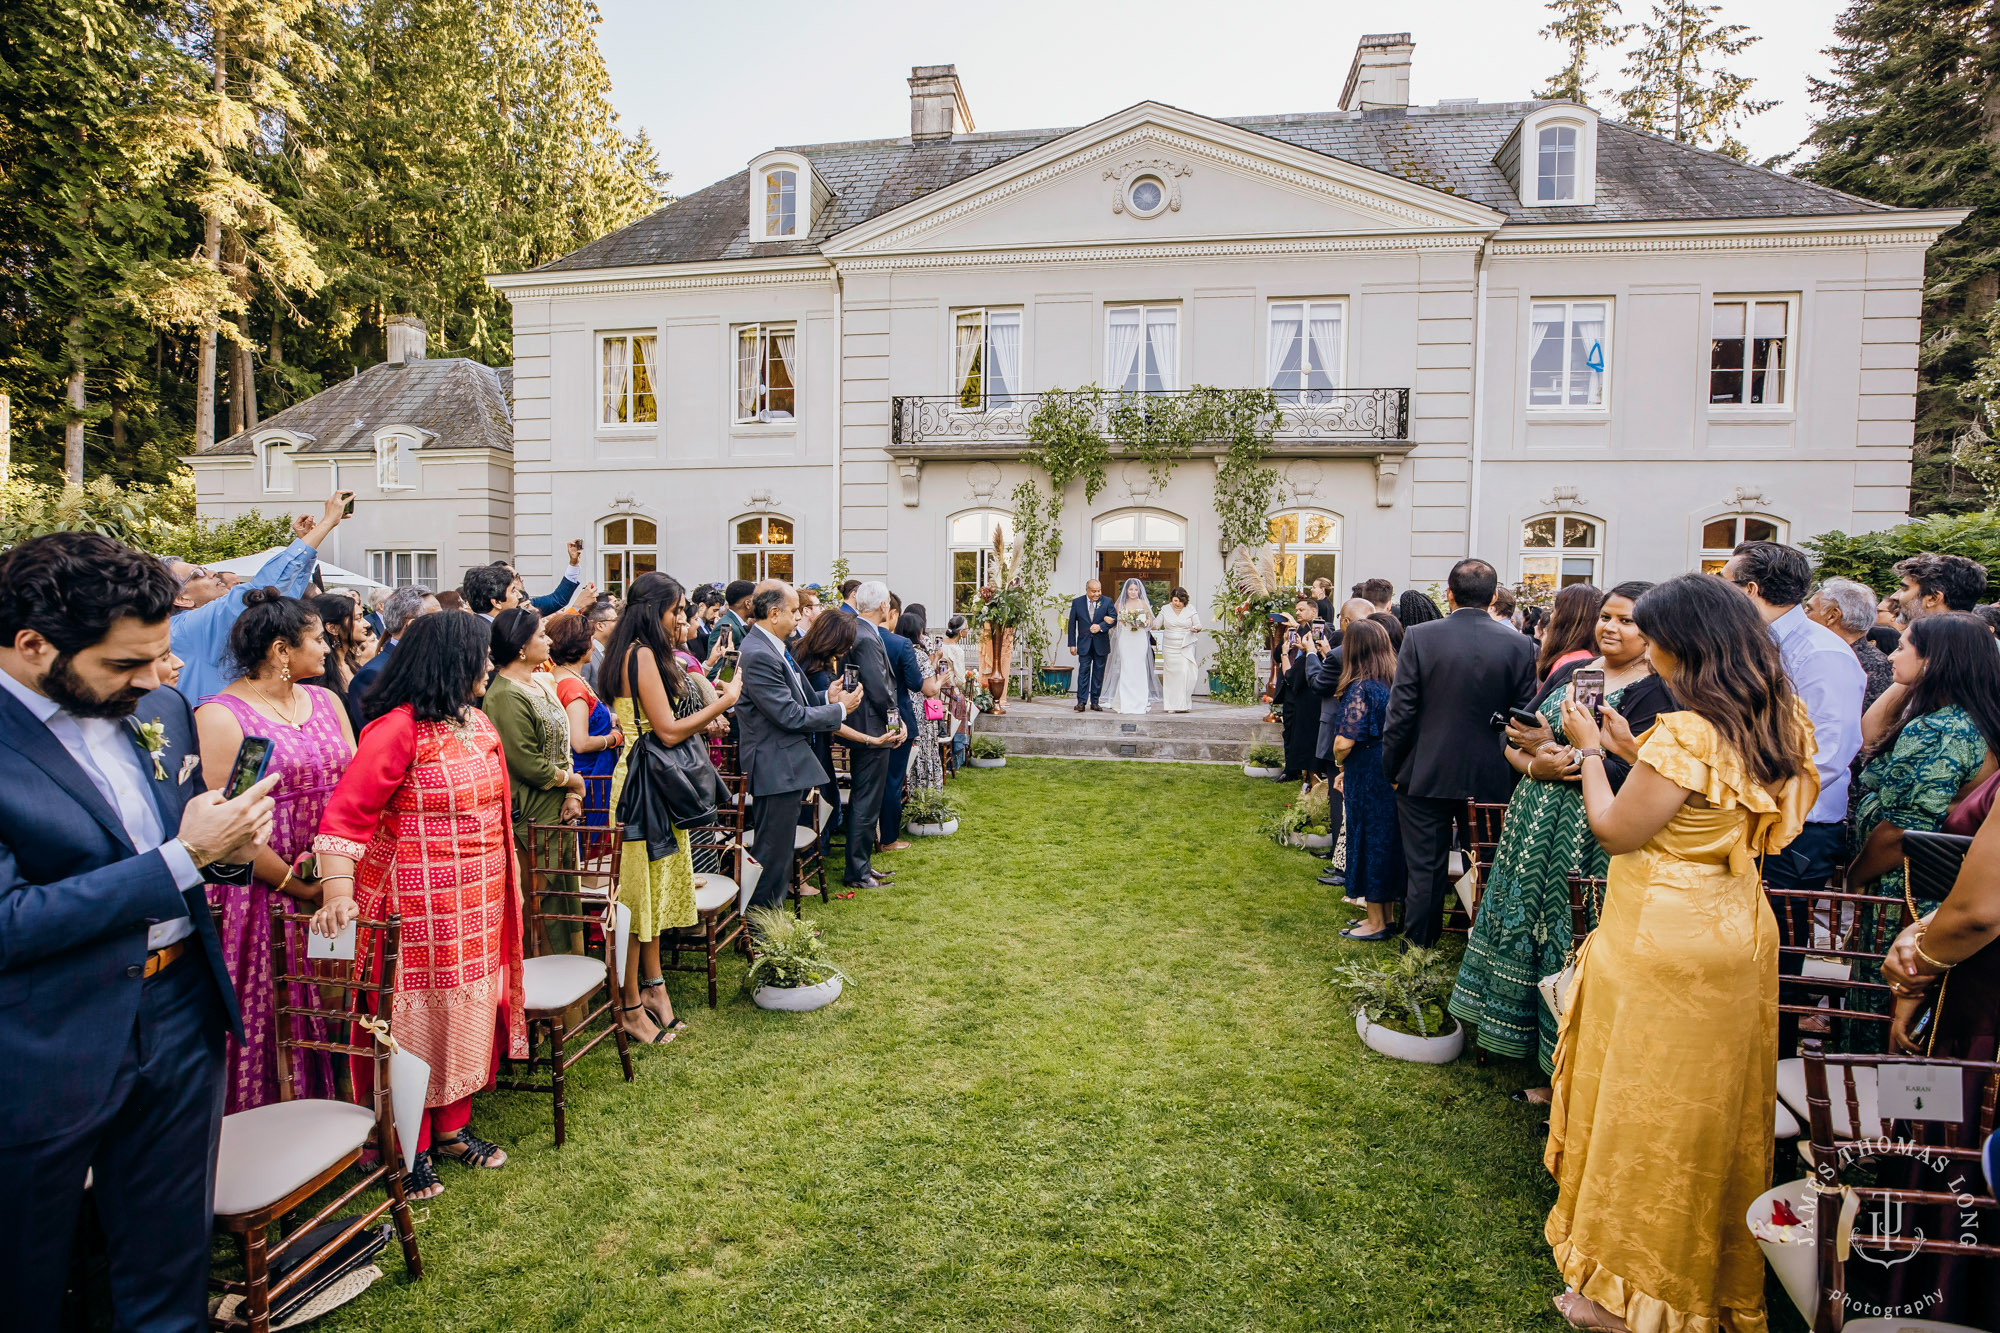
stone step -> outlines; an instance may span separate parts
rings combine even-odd
[[[1242,765],[1254,741],[1236,737],[1189,738],[1137,735],[1090,735],[1010,732],[1006,736],[1009,756],[1208,763]]]
[[[1007,714],[981,716],[976,731],[1013,738],[1018,735],[1035,735],[1115,742],[1136,740],[1239,741],[1246,746],[1261,742],[1282,743],[1282,728],[1276,724],[1233,717],[1204,718],[1200,714],[1128,716],[1118,714],[1012,710]]]

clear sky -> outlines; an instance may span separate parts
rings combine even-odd
[[[752,157],[770,147],[907,134],[909,69],[916,64],[955,63],[979,130],[1079,126],[1148,98],[1214,116],[1334,110],[1359,34],[1409,29],[1414,39],[1412,102],[1468,97],[1493,102],[1526,98],[1562,64],[1558,47],[1536,34],[1548,18],[1540,0],[1417,0],[1365,5],[1348,0],[1153,0],[1145,5],[1094,0],[1012,0],[1007,5],[777,0],[600,0],[606,18],[598,37],[613,79],[613,99],[625,125],[649,131],[675,193],[686,194],[742,169]],[[1835,0],[1721,0],[1723,17],[1764,38],[1726,65],[1757,80],[1753,96],[1781,101],[1738,133],[1757,159],[1797,148],[1814,115],[1806,78],[1826,74]],[[1602,62],[1599,88],[1620,86],[1621,54]],[[1627,21],[1651,9],[1651,0],[1624,0]]]

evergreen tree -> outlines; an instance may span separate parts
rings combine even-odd
[[[1854,0],[1835,23],[1834,78],[1812,83],[1812,94],[1823,113],[1807,139],[1816,155],[1799,170],[1808,179],[1885,203],[1913,207],[1970,207],[1973,215],[1939,239],[1927,255],[1912,489],[1912,513],[1956,512],[1979,507],[1986,499],[1979,481],[1992,468],[1992,452],[1977,399],[1993,400],[1973,383],[1983,367],[1999,381],[1988,322],[2000,284],[2000,163],[2000,14],[1988,0]]]
[[[1717,17],[1720,6],[1689,0],[1655,0],[1651,18],[1636,25],[1641,44],[1629,51],[1624,73],[1634,82],[1616,97],[1627,122],[1638,128],[1741,159],[1747,157],[1747,148],[1733,137],[1733,130],[1743,121],[1777,104],[1773,101],[1751,99],[1748,94],[1755,80],[1716,67],[1714,62],[1736,55],[1760,39],[1740,24],[1721,23]]]
[[[1624,38],[1631,26],[1616,21],[1621,12],[1618,0],[1549,0],[1546,6],[1555,16],[1540,34],[1560,42],[1568,52],[1568,61],[1535,96],[1539,98],[1586,103],[1588,91],[1596,81],[1588,67],[1595,51],[1613,46]]]

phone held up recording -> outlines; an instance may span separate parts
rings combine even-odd
[[[1605,694],[1605,673],[1602,668],[1580,667],[1574,673],[1571,679],[1573,697],[1579,706],[1589,710],[1593,718],[1599,718]]]
[[[229,778],[222,792],[223,800],[240,798],[264,778],[275,745],[269,737],[245,736],[231,766]],[[216,863],[203,868],[204,876],[212,883],[246,886],[251,882],[253,863]]]

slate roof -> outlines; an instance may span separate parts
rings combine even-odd
[[[1605,120],[1599,120],[1596,204],[1587,207],[1524,209],[1493,159],[1520,119],[1546,101],[1227,118],[1223,122],[1306,149],[1471,199],[1505,213],[1511,222],[1546,223],[1756,218],[1887,211],[1886,206]],[[748,170],[704,188],[536,270],[542,272],[812,254],[831,236],[1071,132],[1063,128],[966,135],[922,145],[896,139],[795,146],[835,195],[807,238],[754,244],[748,240]]]
[[[427,450],[481,448],[512,451],[511,368],[494,368],[466,358],[440,358],[374,365],[260,421],[258,427],[215,442],[202,456],[251,455],[253,435],[278,426],[313,438],[297,452],[304,455],[373,451],[375,431],[390,425],[412,425],[432,433],[418,446]]]

